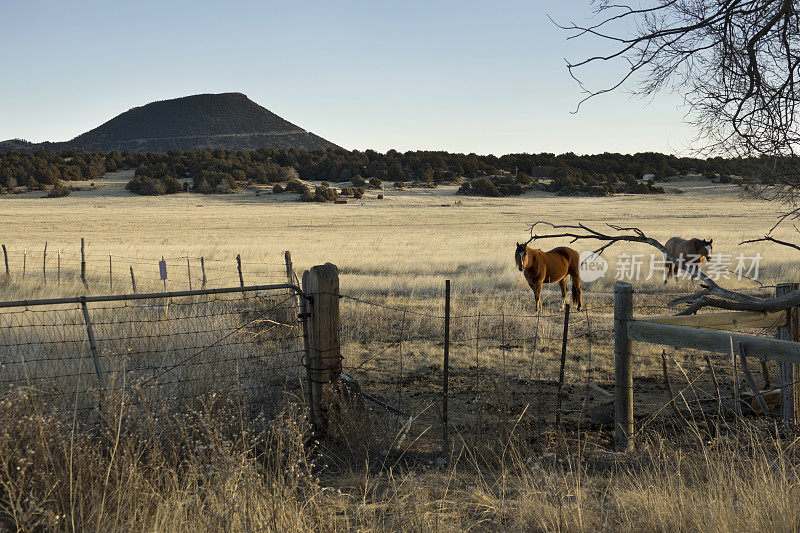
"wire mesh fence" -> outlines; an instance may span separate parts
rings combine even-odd
[[[341,334],[345,373],[359,380],[362,390],[374,398],[377,417],[394,419],[397,432],[406,432],[410,418],[417,434],[416,444],[439,450],[447,434],[451,440],[481,441],[485,438],[513,434],[531,441],[546,437],[556,430],[567,436],[589,431],[601,446],[612,446],[615,417],[614,305],[612,294],[585,292],[585,306],[580,310],[571,305],[568,324],[559,300],[549,300],[538,313],[529,294],[522,292],[497,297],[484,294],[461,294],[456,290],[451,298],[447,377],[444,365],[445,337],[445,294],[416,295],[412,298],[343,295]],[[761,415],[752,387],[743,370],[741,356],[734,361],[726,354],[634,343],[633,365],[636,432],[661,431],[665,426],[691,428],[690,435],[713,432],[712,427],[727,416]],[[777,398],[778,364],[750,359],[748,371],[756,388],[763,392],[772,415],[776,416]],[[636,293],[635,317],[674,315],[677,309],[668,303],[685,293],[643,293]],[[774,328],[752,328],[731,323],[730,332],[773,338]]]
[[[502,294],[459,292],[457,287],[450,299],[448,335],[445,339],[445,297],[436,293],[379,296],[339,295],[342,372],[358,380],[362,391],[401,433],[412,419],[418,445],[436,450],[449,438],[476,439],[512,432],[533,440],[556,428],[567,433],[613,426],[614,354],[613,295],[585,290],[583,308],[569,307],[569,316],[551,294],[537,311],[529,291],[509,291]],[[296,288],[235,287],[253,276],[283,282],[294,278],[288,253],[285,262],[264,263],[203,261],[199,270],[191,257],[164,258],[186,274],[184,281],[170,280],[183,289],[208,287],[211,274],[228,283],[228,292],[147,297],[141,284],[136,298],[123,297],[64,299],[54,304],[0,307],[0,387],[34,390],[46,408],[61,412],[93,412],[106,398],[127,390],[132,401],[143,407],[184,406],[216,391],[237,392],[254,408],[262,411],[280,407],[287,393],[302,397],[303,351],[302,297]],[[732,388],[746,389],[740,369],[724,357],[693,350],[680,350],[638,345],[633,363],[635,407],[640,432],[675,420],[704,420],[710,409],[733,396]],[[676,311],[669,303],[683,292],[635,293],[636,316],[668,315]],[[119,260],[153,270],[136,278],[137,283],[152,276],[155,288],[163,288],[158,262],[119,256]],[[776,365],[756,365],[751,374],[766,387],[775,380]],[[111,256],[109,285],[116,283]],[[448,365],[443,362],[446,342],[449,356]],[[772,330],[754,333],[771,336]]]
[[[301,396],[303,344],[296,292],[284,286],[258,288],[248,287],[218,293],[131,299],[125,296],[88,298],[44,305],[34,302],[0,308],[0,387],[6,390],[24,388],[38,398],[42,409],[58,413],[78,412],[89,417],[108,397],[119,397],[124,391],[127,404],[153,410],[187,407],[212,393],[236,393],[255,410],[270,413],[281,407],[286,393]]]
[[[359,380],[363,391],[407,416],[396,416],[398,429],[403,427],[410,416],[420,437],[417,443],[437,448],[447,432],[451,438],[479,439],[509,431],[534,437],[555,426],[571,431],[590,425],[590,411],[597,403],[603,387],[613,383],[613,363],[609,365],[608,356],[612,336],[611,305],[596,298],[580,312],[572,305],[564,345],[565,314],[556,301],[539,312],[525,308],[528,298],[515,305],[512,297],[501,302],[480,294],[461,294],[455,292],[451,300],[447,389],[447,416],[443,412],[445,383],[443,358],[445,319],[443,294],[398,301],[362,298],[345,294],[341,301],[341,336],[345,373]],[[376,410],[386,413],[379,405]]]

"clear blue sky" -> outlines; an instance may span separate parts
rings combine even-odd
[[[32,141],[67,140],[102,123],[129,108],[153,101],[199,93],[238,91],[286,119],[348,149],[439,149],[457,152],[495,153],[528,152],[580,153],[655,151],[686,154],[693,133],[683,122],[679,96],[664,94],[651,101],[630,98],[624,93],[603,96],[587,104],[577,115],[571,114],[582,95],[564,66],[564,59],[597,53],[597,42],[571,41],[547,19],[548,14],[558,21],[583,20],[591,16],[588,0],[470,1],[321,1],[287,0],[279,2],[202,1],[25,1],[0,3],[0,49],[3,57],[0,87],[0,140],[19,137]],[[612,78],[610,70],[597,69],[594,82]]]

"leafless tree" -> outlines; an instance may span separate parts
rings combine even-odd
[[[687,108],[687,121],[696,126],[703,154],[755,158],[762,181],[770,186],[751,188],[751,192],[783,200],[795,205],[800,189],[800,159],[795,158],[800,142],[800,128],[796,114],[798,99],[795,76],[800,66],[800,17],[795,0],[647,0],[620,3],[607,0],[591,0],[596,14],[590,24],[556,23],[571,34],[569,39],[591,39],[596,46],[607,47],[606,53],[567,62],[568,69],[586,93],[582,103],[601,94],[625,87],[638,95],[649,96],[665,89],[683,94]],[[604,62],[621,64],[620,75],[605,87],[584,86],[582,73],[592,65]]]

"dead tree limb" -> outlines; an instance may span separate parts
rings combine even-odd
[[[795,249],[800,251],[800,245],[777,239],[774,238],[769,235],[766,235],[761,238],[746,240],[739,243],[740,245],[749,243],[762,242],[771,242],[777,244]]]

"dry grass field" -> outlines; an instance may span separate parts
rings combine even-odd
[[[715,531],[798,530],[800,482],[795,439],[767,423],[732,424],[714,433],[708,424],[694,431],[671,424],[654,424],[629,455],[609,452],[607,431],[581,429],[569,416],[563,433],[540,421],[551,414],[560,345],[554,341],[531,347],[530,338],[560,336],[557,287],[546,287],[544,320],[534,317],[531,294],[513,262],[514,242],[527,239],[527,223],[536,222],[635,225],[662,242],[672,236],[713,238],[715,254],[761,255],[759,279],[765,286],[798,279],[797,252],[767,244],[737,246],[741,240],[761,236],[776,222],[776,205],[741,198],[739,188],[698,179],[664,184],[668,195],[567,198],[540,193],[497,199],[457,196],[454,188],[373,191],[344,205],[299,203],[290,195],[273,196],[266,188],[212,196],[188,194],[141,198],[123,190],[129,173],[117,173],[60,199],[44,199],[40,193],[0,197],[0,242],[9,249],[13,282],[0,286],[0,301],[82,292],[76,280],[81,237],[86,238],[92,292],[108,292],[108,255],[114,260],[113,292],[129,292],[127,269],[133,265],[142,286],[159,289],[154,263],[163,256],[170,262],[169,289],[187,289],[184,257],[206,258],[210,284],[238,284],[235,256],[241,254],[247,283],[283,282],[283,250],[291,250],[296,271],[329,261],[340,267],[341,293],[365,301],[342,299],[344,363],[369,391],[420,416],[411,431],[376,407],[366,423],[361,413],[345,413],[337,439],[313,455],[302,448],[308,429],[293,408],[270,424],[248,421],[234,400],[216,399],[180,417],[156,423],[145,414],[134,424],[123,403],[116,403],[99,440],[38,412],[36,402],[22,391],[3,397],[0,443],[0,527],[9,529],[207,531],[352,530]],[[589,378],[603,387],[613,386],[609,302],[619,254],[650,254],[651,250],[621,243],[605,252],[612,269],[605,279],[585,285],[588,311],[574,316],[565,407],[583,414],[602,399],[588,396],[581,385]],[[435,428],[441,358],[440,320],[444,279],[452,280],[455,314],[453,357],[452,448],[447,458],[400,440],[424,440]],[[637,347],[637,411],[648,414],[664,404],[659,347]],[[694,287],[691,281],[671,281],[666,290],[658,277],[633,283],[640,314],[665,314],[667,300]],[[699,355],[672,350],[670,360],[697,372]],[[766,294],[775,289],[733,278],[722,285]],[[54,283],[55,251],[62,250],[63,283]],[[397,332],[407,332],[403,363],[398,369]],[[48,241],[48,284],[42,284],[41,252]],[[793,240],[793,228],[780,228],[775,237]],[[27,249],[26,279],[21,281],[22,249]],[[480,381],[480,403],[467,393]],[[511,374],[539,385],[506,379]],[[724,358],[714,361],[724,376]],[[543,242],[545,249],[565,242]],[[708,387],[707,377],[693,384]]]
[[[0,201],[0,239],[12,255],[12,268],[20,269],[22,248],[28,248],[32,277],[41,274],[41,250],[47,240],[52,274],[56,249],[72,255],[68,267],[76,268],[81,236],[86,238],[88,255],[98,261],[97,270],[107,274],[107,255],[148,258],[191,256],[226,261],[235,276],[235,254],[240,253],[244,262],[282,263],[284,249],[292,252],[296,270],[329,261],[340,267],[343,291],[408,295],[441,290],[445,277],[452,280],[454,291],[491,293],[523,288],[524,282],[512,263],[514,243],[527,238],[527,224],[538,219],[558,223],[583,222],[599,226],[614,223],[636,226],[663,242],[671,236],[714,238],[714,251],[727,254],[763,254],[762,278],[766,283],[792,278],[796,271],[793,251],[764,244],[737,247],[739,241],[763,235],[774,223],[778,206],[765,202],[741,200],[737,186],[698,181],[667,183],[668,195],[620,195],[609,198],[569,198],[534,192],[522,197],[496,198],[463,197],[455,194],[456,186],[399,191],[386,187],[382,201],[370,190],[362,201],[350,199],[347,205],[299,203],[293,194],[274,196],[267,189],[224,195],[181,194],[161,197],[140,197],[123,190],[129,173],[120,173],[64,198],[44,199],[41,192],[6,197]],[[650,249],[620,245],[605,252],[611,264],[619,253],[650,253]],[[588,287],[592,291],[607,291],[614,279]],[[781,229],[776,236],[791,239],[794,229]],[[656,291],[661,285],[653,279],[643,287]],[[544,241],[543,248],[565,243]],[[76,182],[75,186],[88,187],[88,183]],[[753,286],[745,282],[730,286]],[[128,265],[121,259],[121,271]]]

